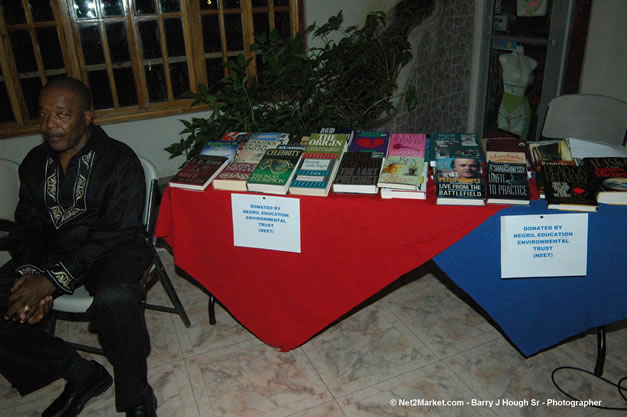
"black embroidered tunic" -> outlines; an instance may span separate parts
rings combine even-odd
[[[145,181],[140,161],[130,147],[108,136],[101,127],[91,126],[92,134],[84,147],[70,161],[64,174],[57,154],[45,142],[30,151],[20,166],[20,197],[15,217],[15,226],[11,233],[11,239],[15,246],[13,254],[18,275],[42,274],[47,276],[61,292],[70,293],[81,284],[84,275],[94,262],[114,247],[131,243],[144,244],[141,235],[145,193]]]

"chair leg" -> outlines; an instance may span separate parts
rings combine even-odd
[[[157,272],[160,281],[174,307],[172,308],[145,303],[145,307],[149,309],[168,312],[178,314],[186,328],[187,327],[191,327],[191,323],[187,314],[165,269],[162,262],[155,249],[152,246],[153,256],[153,263]]]
[[[215,297],[212,295],[210,295],[208,303],[209,324],[211,325],[215,325],[216,323],[215,308]]]
[[[56,324],[58,313],[52,309],[46,317],[47,321],[45,325],[46,331],[48,335],[53,336],[55,335],[56,328]],[[75,349],[81,351],[104,356],[104,352],[102,348],[99,348],[91,346],[73,342],[65,341]]]

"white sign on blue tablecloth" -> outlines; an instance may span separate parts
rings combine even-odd
[[[566,214],[501,216],[501,278],[544,277],[569,276],[587,276],[588,222],[588,213],[570,213]]]
[[[256,195],[231,193],[234,245],[238,246],[283,251],[301,253],[300,221],[300,200],[297,198],[277,197],[265,195]]]

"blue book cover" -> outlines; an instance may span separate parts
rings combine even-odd
[[[239,141],[236,140],[232,141],[210,141],[205,144],[202,149],[200,155],[209,155],[222,156],[227,158],[229,163],[232,162],[238,150]]]

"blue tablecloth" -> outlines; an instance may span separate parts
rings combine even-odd
[[[500,216],[516,215],[558,214],[563,212],[546,209],[545,200],[535,200],[527,207],[509,207],[497,213],[468,235],[434,258],[439,267],[462,289],[476,301],[498,324],[513,343],[525,356],[529,356],[594,327],[610,324],[627,318],[627,206],[600,205],[598,212],[589,214],[588,251],[588,275],[584,277],[567,277],[508,279],[500,279]]]

